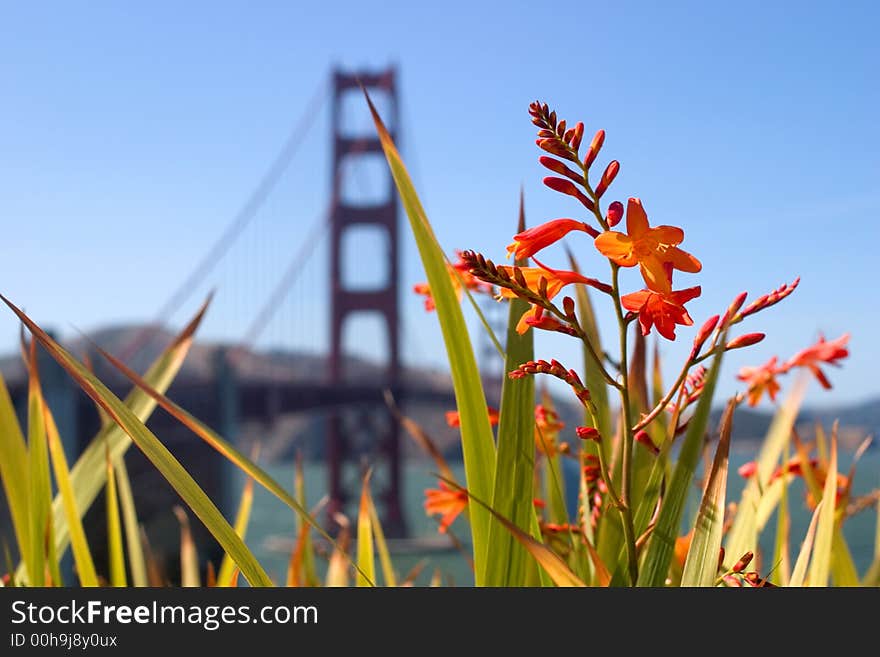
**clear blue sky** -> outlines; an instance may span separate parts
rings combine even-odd
[[[641,196],[652,223],[678,224],[686,230],[685,247],[704,262],[703,274],[678,276],[678,285],[702,284],[703,296],[689,305],[696,322],[720,310],[742,289],[758,295],[800,274],[803,285],[786,303],[755,318],[744,330],[767,332],[766,342],[728,360],[722,392],[733,392],[737,367],[791,354],[825,332],[830,339],[850,330],[852,355],[843,370],[831,372],[832,393],[810,392],[816,404],[861,400],[879,394],[876,297],[880,156],[878,10],[875,3],[763,3],[580,2],[543,9],[533,2],[402,3],[8,3],[0,11],[0,290],[45,325],[58,327],[65,335],[114,323],[150,320],[241,206],[331,67],[398,66],[403,103],[403,149],[441,242],[449,248],[474,248],[501,260],[514,224],[519,186],[525,189],[529,223],[578,214],[578,206],[543,187],[526,106],[537,97],[555,106],[562,117],[608,131],[602,161],[616,157],[623,167],[608,199]],[[230,256],[170,323],[179,327],[209,286],[219,293],[204,335],[220,339],[240,335],[326,201],[329,184],[329,116],[325,105],[280,187]],[[263,338],[265,343],[292,341],[304,347],[322,347],[325,324],[326,240],[303,271],[303,279]],[[423,277],[412,240],[404,233],[406,360],[442,363],[438,329],[408,288]],[[574,345],[542,336],[538,354],[580,362]],[[18,329],[11,313],[0,311],[0,352],[14,349]],[[587,270],[607,271],[583,235],[571,239]],[[677,345],[663,344],[671,366],[694,333],[684,329]],[[548,264],[563,264],[559,250],[547,252]],[[625,285],[635,290],[639,278],[632,271]],[[372,349],[369,328],[358,343]]]

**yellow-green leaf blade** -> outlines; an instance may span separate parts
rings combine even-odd
[[[180,525],[180,557],[181,587],[188,588],[195,588],[200,587],[200,580],[198,559],[197,552],[188,517],[183,508],[179,506],[175,506],[174,511]]]
[[[813,513],[809,527],[795,563],[789,583],[789,587],[803,587],[805,582],[807,571],[814,542],[816,529],[821,511],[824,504],[820,501]]]
[[[806,379],[798,379],[793,387],[789,395],[775,415],[757,458],[757,471],[744,488],[733,524],[727,535],[725,545],[726,554],[731,558],[735,559],[749,551],[757,553],[759,525],[758,516],[762,501],[763,491],[767,491],[771,476],[789,440],[806,389]],[[767,504],[763,507],[772,511]]]
[[[44,586],[45,582],[46,555],[47,551],[46,538],[47,529],[50,525],[49,517],[52,494],[48,458],[48,450],[43,413],[43,401],[36,364],[36,343],[32,342],[29,350],[28,367],[29,380],[28,391],[28,459],[30,527],[30,570],[28,580],[31,586]]]
[[[532,329],[520,335],[515,328],[523,314],[529,310],[529,303],[515,297],[509,304],[506,349],[498,431],[500,438],[496,452],[494,489],[492,497],[492,508],[508,519],[523,532],[529,532],[534,514],[535,420],[534,412],[535,392],[533,377],[510,379],[507,374],[534,357]],[[528,556],[524,547],[501,523],[491,522],[488,535],[485,585],[490,586],[523,586],[525,582]],[[525,229],[523,200],[521,196],[519,230]],[[517,265],[526,265],[524,261],[517,261]]]
[[[153,399],[166,411],[214,449],[268,490],[297,513],[299,518],[310,525],[326,540],[335,547],[336,543],[321,525],[313,518],[304,505],[295,499],[276,482],[268,473],[202,422],[183,409],[151,386],[142,378],[115,357],[103,350],[98,351],[106,358],[125,376]],[[347,553],[344,549],[337,551],[347,558]]]
[[[77,508],[81,516],[86,513],[106,483],[105,451],[108,446],[113,460],[120,458],[131,444],[131,438],[114,422],[100,430],[88,445],[70,470],[71,485],[76,499]],[[180,369],[192,343],[194,335],[210,303],[210,296],[189,323],[151,365],[144,377],[157,391],[166,391]],[[56,547],[59,557],[63,555],[69,544],[70,536],[62,501],[59,494],[52,503],[53,523]],[[157,402],[142,390],[135,387],[123,402],[141,422],[145,422],[155,408]],[[16,573],[21,578],[24,569],[22,565]]]
[[[714,358],[694,414],[688,423],[688,427],[672,477],[662,503],[656,526],[649,540],[647,551],[638,579],[638,585],[658,587],[664,585],[680,527],[685,504],[692,482],[704,436],[709,420],[711,405],[720,370],[723,352],[719,352]],[[724,344],[724,335],[719,344]]]
[[[243,488],[234,524],[234,529],[237,535],[244,541],[245,539],[250,518],[253,500],[253,478],[248,478]],[[216,580],[216,586],[221,587],[230,587],[235,569],[235,564],[232,558],[228,554],[224,554]]]
[[[385,586],[390,587],[397,587],[397,580],[382,526],[373,500],[371,495],[369,495],[369,513],[376,545],[376,550],[378,553],[383,574]]]
[[[0,373],[0,439],[0,483],[2,483],[12,522],[18,548],[23,560],[30,561],[30,516],[28,510],[29,492],[28,473],[28,451],[22,431],[4,379]]]
[[[132,583],[133,587],[145,587],[149,585],[146,560],[140,538],[140,529],[129,476],[123,454],[114,461],[114,469],[119,503],[122,515],[127,554]]]
[[[152,462],[218,541],[223,549],[232,554],[244,575],[252,586],[272,586],[271,580],[210,499],[168,450],[125,404],[120,400],[82,365],[59,345],[28,317],[4,297],[0,296],[25,324],[34,336],[57,362],[75,379],[80,386],[94,401],[98,402],[135,442],[148,459]]]
[[[694,528],[694,533],[684,566],[681,583],[682,586],[712,586],[716,580],[719,551],[721,547],[725,506],[728,466],[728,460],[733,414],[737,404],[736,398],[728,403],[721,424],[720,438]]]
[[[67,462],[56,424],[48,406],[44,403],[43,408],[49,448],[56,484],[63,503],[70,533],[72,550],[80,585],[84,587],[98,587],[98,580],[90,548],[87,541],[71,484]]]
[[[106,460],[107,479],[106,494],[106,509],[110,584],[114,587],[126,587],[127,584],[122,534],[115,477],[113,465],[108,452]]]
[[[374,123],[413,233],[429,283],[448,356],[459,415],[467,486],[482,499],[491,499],[494,483],[495,450],[486,401],[466,324],[448,272],[446,260],[433,232],[405,167],[391,138],[371,101],[367,98]],[[475,571],[475,581],[478,586],[485,582],[487,550],[490,516],[483,508],[475,507],[470,515]]]
[[[830,459],[823,492],[822,501],[823,507],[818,520],[815,539],[808,577],[810,587],[824,587],[828,586],[831,562],[831,556],[835,526],[835,509],[837,490],[837,448],[836,435],[832,435]]]
[[[373,543],[372,524],[370,516],[369,491],[368,493],[369,479],[369,473],[364,479],[358,512],[357,533],[357,550],[359,571],[357,575],[357,587],[371,586],[375,579],[375,559]]]

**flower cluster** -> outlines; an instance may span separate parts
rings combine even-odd
[[[825,389],[831,389],[831,384],[819,366],[821,363],[839,366],[839,361],[849,355],[847,345],[850,337],[848,333],[828,342],[822,335],[815,344],[800,351],[782,364],[778,364],[778,357],[774,356],[763,365],[754,367],[743,367],[736,378],[748,384],[748,403],[753,406],[757,405],[765,392],[774,402],[781,387],[776,378],[798,367],[808,369]]]
[[[598,130],[584,150],[584,123],[569,125],[544,103],[534,101],[528,111],[538,132],[539,163],[553,174],[542,179],[545,186],[576,201],[574,216],[555,218],[526,230],[523,220],[505,251],[512,264],[502,265],[475,251],[462,251],[449,270],[460,298],[464,289],[492,294],[497,300],[523,300],[528,306],[517,319],[516,330],[521,335],[532,329],[560,333],[581,341],[587,358],[585,376],[553,359],[528,360],[507,372],[510,379],[546,374],[565,383],[583,408],[586,421],[573,432],[580,440],[569,443],[560,438],[565,426],[547,400],[535,408],[535,444],[544,464],[564,455],[578,460],[582,473],[577,527],[560,514],[540,522],[541,531],[551,545],[570,534],[592,536],[608,508],[619,511],[630,582],[637,582],[640,549],[648,535],[636,537],[633,513],[634,458],[667,458],[669,443],[682,433],[695,416],[686,412],[709,390],[705,362],[725,352],[754,346],[766,337],[760,332],[730,335],[738,323],[786,299],[798,287],[799,279],[780,286],[747,304],[747,292],[739,293],[725,309],[703,321],[680,372],[668,388],[663,388],[658,369],[652,396],[639,382],[645,379],[644,337],[654,333],[669,341],[677,340],[677,329],[695,325],[686,305],[701,295],[702,286],[680,282],[682,277],[701,273],[703,263],[684,247],[685,231],[676,225],[652,225],[640,197],[602,202],[620,173],[620,163],[611,159],[597,175],[597,162],[605,143],[605,130]],[[757,404],[765,392],[774,400],[780,388],[777,377],[795,368],[807,368],[825,388],[831,385],[819,365],[834,365],[847,356],[848,334],[828,343],[824,339],[781,364],[776,357],[760,367],[742,368],[738,378],[749,386],[745,395],[737,395],[732,403]],[[597,340],[592,303],[580,308],[574,299],[591,287],[601,301],[612,306],[618,325],[620,351],[616,357],[607,354]],[[429,512],[442,513],[442,532],[468,501],[442,485],[440,490],[429,491]],[[746,573],[747,555],[731,570],[718,574],[727,585],[764,585],[757,572]],[[577,240],[589,239],[586,255],[605,262],[605,275],[591,265],[581,270],[575,257]],[[565,242],[571,263],[564,269],[546,264],[544,250]],[[603,382],[619,395],[619,416],[615,430],[606,392],[593,394]],[[627,288],[622,272],[628,268],[638,272],[638,285]],[[638,328],[637,343],[630,360],[630,324]],[[428,286],[419,285],[416,291],[427,296],[426,307],[433,306]]]

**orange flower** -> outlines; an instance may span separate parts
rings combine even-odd
[[[558,451],[557,440],[559,432],[565,427],[565,423],[560,420],[558,415],[552,407],[542,404],[538,404],[535,408],[535,441],[538,452],[551,457],[555,456]]]
[[[776,396],[780,389],[780,385],[776,379],[777,374],[784,373],[788,368],[777,367],[777,358],[775,356],[763,365],[758,367],[742,367],[737,377],[740,380],[748,383],[748,402],[750,406],[756,406],[766,390],[771,400],[775,401]]]
[[[425,489],[426,499],[424,505],[427,515],[441,514],[440,523],[438,529],[440,533],[446,533],[449,527],[468,505],[468,496],[465,491],[453,490],[445,482],[439,481],[440,489]]]
[[[491,294],[493,290],[492,286],[478,279],[470,273],[468,265],[462,260],[460,252],[457,252],[458,259],[454,264],[447,263],[447,267],[453,287],[459,301],[461,301],[463,294],[462,284],[469,290]],[[435,304],[429,283],[422,282],[414,285],[413,289],[415,293],[426,296],[424,304],[426,311],[433,311],[435,308]]]
[[[567,218],[550,221],[519,233],[513,237],[514,242],[507,246],[507,258],[513,255],[515,259],[528,258],[544,248],[558,241],[572,231],[580,231],[589,233],[595,238],[599,233],[593,228],[583,222]]]
[[[674,546],[674,555],[679,567],[683,569],[686,561],[687,555],[690,549],[694,533],[693,529],[687,534],[676,538]]]
[[[446,422],[451,427],[460,427],[460,416],[458,411],[446,411]],[[488,413],[490,424],[493,426],[497,425],[499,421],[499,411],[492,407],[488,407]]]
[[[620,266],[631,267],[638,264],[648,288],[661,292],[671,292],[671,272],[666,268],[692,273],[700,272],[702,266],[699,260],[676,246],[684,240],[684,234],[681,228],[666,225],[650,228],[647,216],[638,198],[629,198],[626,216],[627,230],[626,234],[615,231],[608,231],[601,234],[595,239],[595,246],[604,255]]]
[[[823,387],[827,389],[832,388],[830,383],[818,366],[819,363],[826,363],[838,366],[838,361],[848,356],[850,352],[845,348],[850,337],[848,333],[835,340],[827,342],[821,334],[817,343],[795,354],[785,365],[785,369],[798,366],[807,368],[812,372]]]
[[[697,286],[683,290],[666,292],[654,291],[647,289],[626,295],[621,298],[622,305],[629,311],[637,312],[643,335],[648,335],[652,326],[656,326],[658,333],[670,340],[675,340],[675,325],[691,326],[694,322],[684,307],[685,303],[699,296],[701,292],[701,287]]]

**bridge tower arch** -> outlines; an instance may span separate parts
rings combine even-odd
[[[398,198],[390,174],[384,190],[373,190],[373,198],[367,203],[347,198],[342,187],[351,182],[344,179],[357,159],[382,157],[383,151],[374,130],[361,134],[352,134],[342,110],[345,100],[353,94],[361,95],[361,85],[374,94],[383,95],[389,116],[383,116],[395,140],[398,123],[398,106],[395,70],[389,69],[379,72],[334,72],[331,123],[333,151],[331,176],[333,201],[330,216],[330,248],[331,324],[329,374],[331,384],[343,385],[345,378],[344,327],[353,315],[373,314],[382,318],[387,339],[384,367],[384,381],[398,399],[400,379],[398,282],[399,274],[398,227]],[[385,478],[385,488],[378,496],[382,503],[383,527],[389,535],[405,535],[405,523],[400,500],[401,492],[400,432],[398,424],[386,409],[387,420],[378,431],[385,435],[376,435]],[[343,465],[351,457],[343,409],[333,409],[328,416],[327,454],[330,502],[329,512],[341,510],[350,496],[343,474]],[[384,253],[354,251],[359,258],[372,259],[385,256],[386,275],[381,283],[362,290],[343,272],[351,266],[352,249],[344,249],[345,238],[364,228],[379,232],[384,238]]]

